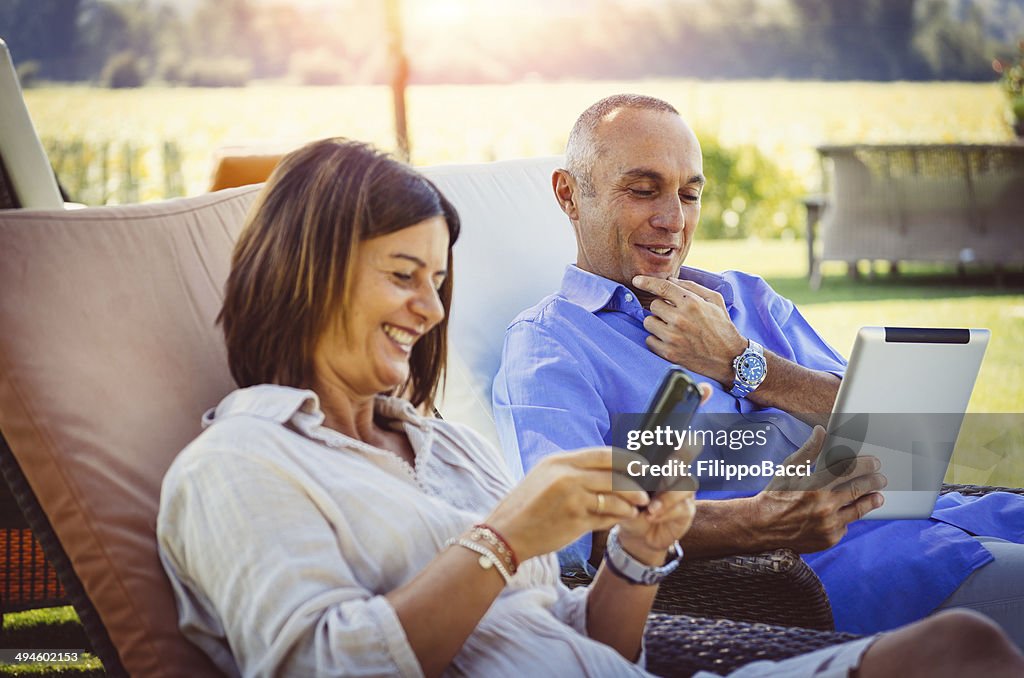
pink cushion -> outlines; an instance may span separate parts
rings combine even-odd
[[[161,480],[172,459],[199,431],[200,414],[233,388],[220,333],[215,325],[233,244],[259,187],[249,187],[161,203],[60,212],[24,210],[0,211],[0,429],[10,445],[130,674],[150,676],[217,675],[210,661],[178,632],[175,601],[156,554],[155,525]]]

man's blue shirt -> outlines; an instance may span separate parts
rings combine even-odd
[[[625,286],[569,265],[560,290],[518,316],[507,329],[502,361],[493,389],[494,414],[500,439],[511,466],[528,470],[549,453],[609,443],[616,414],[641,412],[670,363],[647,349],[643,319],[649,314]],[[993,559],[990,553],[970,535],[977,534],[1024,542],[1024,498],[999,492],[978,500],[951,494],[940,498],[930,521],[863,521],[851,524],[847,535],[836,547],[804,557],[822,580],[833,606],[838,630],[866,633],[893,628],[929,614],[975,570]],[[679,276],[721,293],[736,329],[777,355],[804,366],[842,376],[847,362],[813,330],[791,302],[777,294],[761,277],[733,271],[716,274],[682,266]],[[787,413],[733,397],[714,380],[691,372],[696,380],[710,383],[714,393],[701,412],[730,413],[767,425],[770,440],[758,453],[780,463],[810,435],[810,427]],[[583,566],[590,551],[589,535],[560,554],[563,564]],[[755,490],[714,493],[714,499],[753,494]]]

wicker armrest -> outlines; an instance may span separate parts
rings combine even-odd
[[[662,583],[653,606],[653,611],[677,615],[693,615],[831,631],[835,627],[831,608],[823,586],[810,567],[791,550],[779,549],[765,553],[722,558],[685,560],[682,566]],[[589,584],[590,578],[581,572],[563,572],[562,579],[570,587]]]
[[[1015,488],[996,486],[990,486],[963,484],[943,484],[939,494],[945,494],[951,492],[958,492],[966,496],[981,496],[993,492],[1005,492],[1024,495],[1024,488]]]
[[[65,595],[54,568],[50,565],[6,482],[0,477],[0,610],[6,612],[66,604]]]
[[[686,560],[680,568],[662,583],[652,609],[656,612],[678,615],[687,615],[826,631],[835,629],[831,607],[821,582],[807,564],[793,550],[779,549],[765,553],[713,559]],[[956,491],[966,495],[977,496],[996,491],[1024,494],[1024,488],[944,484],[941,493]],[[562,579],[570,587],[590,584],[590,576],[578,571],[563,571]]]
[[[645,635],[648,671],[662,676],[689,676],[702,670],[724,675],[741,666],[755,661],[784,659],[858,638],[853,634],[745,623],[721,619],[711,619],[661,614],[653,614],[649,617]]]

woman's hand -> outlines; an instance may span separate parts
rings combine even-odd
[[[664,560],[665,551],[689,529],[694,517],[696,481],[691,477],[675,478],[670,486],[663,487],[655,497],[652,511],[642,512],[652,502],[647,493],[625,473],[630,461],[647,462],[641,455],[625,450],[606,447],[595,447],[544,457],[495,509],[485,521],[507,540],[521,562],[532,557],[555,551],[571,543],[587,532],[604,531],[620,523],[620,542],[634,558],[653,563],[659,559]],[[673,456],[689,463],[700,453],[700,445],[680,448]],[[707,383],[700,383],[701,404],[707,401],[713,391]]]
[[[621,521],[618,538],[623,548],[633,557],[649,565],[660,566],[664,564],[667,552],[674,542],[682,538],[692,523],[696,509],[695,494],[694,490],[673,489],[659,493],[649,506],[648,510],[631,519]]]
[[[618,522],[637,520],[642,507],[646,507],[650,501],[647,493],[621,472],[628,460],[644,459],[632,452],[601,447],[548,456],[535,466],[531,471],[495,509],[485,521],[507,540],[521,561],[560,549],[588,532],[609,529]],[[663,516],[669,518],[676,513],[658,511],[659,527],[664,523]]]
[[[640,650],[645,623],[657,590],[658,586],[638,586],[614,573],[602,562],[589,591],[587,607],[587,627],[589,636],[614,648],[628,660],[635,661]],[[623,548],[634,558],[651,566],[662,566],[665,562],[668,548],[690,528],[695,510],[694,492],[697,484],[692,477],[685,476],[666,483],[648,506],[648,511],[620,521],[618,538]],[[699,447],[681,449],[673,455],[689,462],[698,454]],[[710,391],[702,384],[702,390],[705,400]]]
[[[650,565],[660,566],[664,563],[667,551],[675,541],[680,540],[692,525],[696,509],[695,494],[698,484],[693,476],[667,478],[646,511],[633,518],[620,522],[619,542],[631,556]],[[680,448],[670,456],[690,465],[703,449],[699,444]],[[712,395],[712,388],[707,383],[700,383],[701,405]]]

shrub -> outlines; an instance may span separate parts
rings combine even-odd
[[[183,80],[187,85],[194,87],[242,87],[248,84],[251,74],[251,65],[247,60],[238,58],[223,58],[213,60],[193,61],[184,69]]]
[[[348,64],[341,58],[324,49],[314,51],[298,52],[291,57],[289,65],[289,73],[292,78],[303,85],[336,85],[341,84],[348,80],[349,72]]]
[[[179,55],[175,53],[162,54],[157,64],[155,75],[158,79],[169,84],[176,84],[184,82],[186,78],[185,65],[184,59]]]
[[[1014,99],[1011,103],[1011,110],[1016,120],[1024,121],[1024,94]]]
[[[39,78],[41,67],[41,63],[36,60],[29,60],[21,63],[17,66],[16,71],[17,76],[22,87],[26,89],[35,85]]]
[[[1017,55],[1006,61],[997,59],[992,62],[992,67],[1000,76],[1000,83],[1010,102],[1011,110],[1017,123],[1024,123],[1024,39],[1017,43]]]
[[[785,236],[792,237],[802,234],[803,215],[800,200],[804,192],[800,182],[782,170],[755,147],[723,148],[711,135],[699,134],[704,158],[704,174],[708,179],[702,198],[701,220],[697,232],[698,237],[710,239],[743,238],[753,235],[766,238]]]
[[[122,51],[110,57],[105,65],[101,75],[101,80],[105,86],[116,89],[141,87],[144,82],[144,78],[138,57],[130,51]]]

